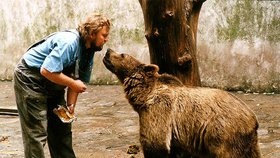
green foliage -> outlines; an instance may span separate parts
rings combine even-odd
[[[124,28],[119,28],[116,33],[118,34],[122,45],[123,44],[124,44],[130,41],[142,43],[146,41],[143,40],[145,39],[139,27],[131,29],[130,28],[122,27]]]
[[[122,5],[125,5],[125,9],[121,10],[120,10],[118,6],[117,8],[115,3],[109,3],[106,1],[102,1],[105,3],[101,3],[101,6],[99,12],[103,13],[104,14],[112,13],[114,14],[107,15],[110,19],[113,25],[110,34],[110,38],[113,39],[118,39],[113,41],[109,40],[108,44],[111,45],[117,45],[121,44],[122,45],[127,44],[132,42],[135,43],[145,43],[146,41],[144,35],[144,20],[142,14],[139,14],[135,7],[132,3],[128,1],[124,1]]]
[[[273,18],[269,24],[267,26],[267,39],[270,41],[280,41],[280,17],[273,17]]]
[[[238,0],[232,5],[234,6],[229,6],[225,7],[224,12],[226,17],[226,21],[227,25],[223,26],[220,24],[217,28],[218,38],[221,40],[227,40],[232,41],[236,39],[251,40],[255,37],[273,42],[277,42],[280,38],[279,34],[280,23],[279,12],[277,6],[269,6],[266,1],[242,0]]]
[[[40,11],[40,12],[35,18],[32,24],[24,27],[22,35],[25,40],[25,45],[29,45],[34,42],[54,32],[61,30],[62,27],[65,23],[65,21],[70,22],[72,22],[74,18],[76,18],[74,14],[74,7],[72,3],[65,3],[63,7],[63,13],[58,11],[61,9],[59,9],[60,5],[56,3],[60,2],[55,2],[54,5],[52,0],[46,0],[46,7]]]

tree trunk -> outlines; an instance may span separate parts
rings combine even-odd
[[[201,84],[198,67],[196,56],[196,40],[198,20],[200,10],[202,5],[205,0],[139,0],[143,12],[145,25],[145,36],[147,40],[149,48],[150,53],[150,57],[151,63],[158,65],[160,69],[160,73],[167,73],[172,74],[178,77],[185,85],[200,86]]]

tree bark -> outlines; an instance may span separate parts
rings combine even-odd
[[[186,85],[196,86],[200,86],[201,84],[196,56],[196,41],[199,13],[202,5],[205,0],[139,0],[143,13],[144,17],[145,27],[145,36],[147,40],[149,48],[150,53],[150,57],[151,63],[158,65],[160,69],[160,73],[167,73],[172,74],[176,76]]]

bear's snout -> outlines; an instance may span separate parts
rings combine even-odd
[[[112,49],[108,48],[106,52],[106,54],[113,51]]]
[[[112,58],[111,60],[112,56],[117,56],[118,54],[113,50],[109,48],[108,48],[105,55],[104,59],[108,60],[108,61],[112,60]]]
[[[104,62],[105,67],[111,71],[113,70],[113,66],[110,59],[110,53],[113,51],[109,48],[108,48],[106,53],[103,59],[103,64]]]
[[[105,60],[105,58],[108,59],[110,58],[110,54],[113,50],[109,48],[108,48],[104,57]]]

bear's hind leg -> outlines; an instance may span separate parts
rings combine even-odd
[[[260,158],[261,156],[259,147],[256,139],[247,143],[246,141],[246,143],[241,140],[234,143],[225,143],[216,148],[211,150],[212,151],[211,155],[214,155],[215,158]]]
[[[245,157],[248,158],[260,158],[261,156],[261,154],[257,138],[256,137],[254,141],[251,141],[253,142],[249,145],[250,147],[248,152],[247,152]]]

